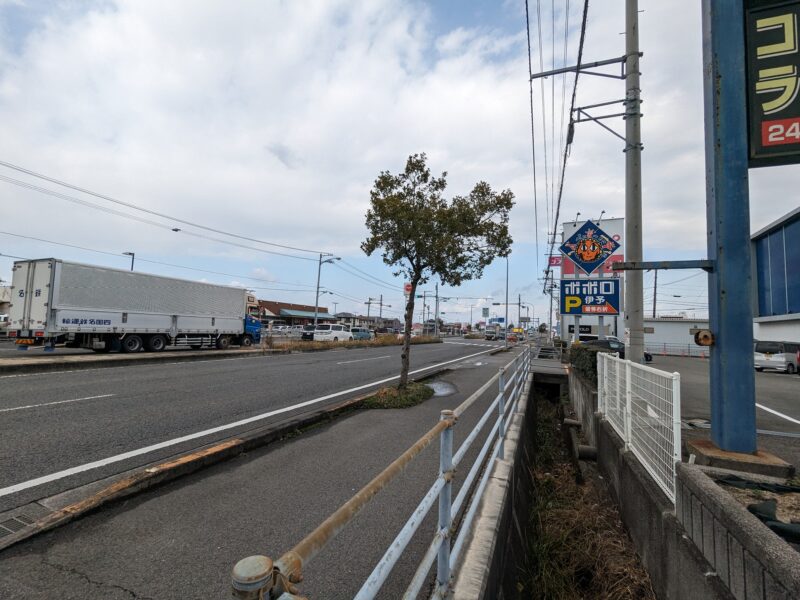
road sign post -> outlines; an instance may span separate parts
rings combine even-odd
[[[720,449],[751,454],[756,451],[755,396],[751,287],[751,247],[749,229],[748,148],[746,101],[744,3],[725,0],[703,0],[703,41],[707,199],[708,257],[715,266],[709,277],[709,305],[710,327],[716,339],[710,353],[710,391],[712,440]]]

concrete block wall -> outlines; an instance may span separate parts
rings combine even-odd
[[[569,378],[569,395],[572,405],[582,424],[582,432],[587,441],[588,445],[597,446],[594,415],[597,410],[598,406],[597,392],[592,385],[576,373],[572,373]]]
[[[737,600],[785,600],[800,598],[800,554],[767,528],[697,466],[680,464],[677,471],[676,504],[676,516],[686,533],[712,568]]]

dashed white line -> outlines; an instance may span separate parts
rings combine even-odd
[[[368,361],[376,360],[380,359],[391,358],[390,354],[385,356],[373,357],[361,359],[357,359],[353,360],[337,362],[336,364],[338,365],[354,363]]]
[[[22,482],[0,489],[0,497],[9,495],[50,482],[122,461],[186,442],[262,420],[277,415],[289,412],[354,392],[360,391],[398,379],[400,375],[386,378],[289,406],[223,425],[204,430],[109,457]],[[410,371],[410,375],[461,361],[490,352],[491,350],[482,351]]]
[[[116,394],[103,394],[105,395],[100,395],[81,398],[57,401],[45,403],[0,409],[0,412],[6,412],[50,406],[62,404],[78,402],[81,401],[98,399],[111,397]]]
[[[793,423],[800,425],[800,420],[795,419],[784,414],[780,412],[757,403],[756,402],[756,406],[761,409],[784,419]]]

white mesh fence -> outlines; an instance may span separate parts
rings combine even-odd
[[[669,373],[621,359],[607,353],[598,353],[598,371],[599,409],[644,467],[674,503],[675,499],[675,463],[681,460],[680,421],[680,373]]]

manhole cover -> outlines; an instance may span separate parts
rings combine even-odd
[[[444,396],[448,396],[456,393],[457,389],[453,384],[443,381],[437,381],[426,384],[434,390],[434,395],[439,397]]]

